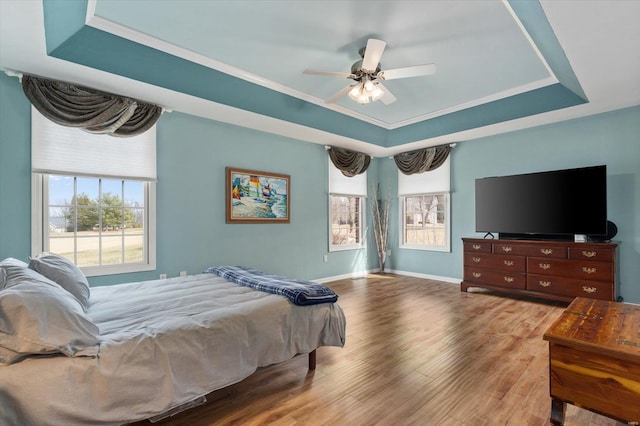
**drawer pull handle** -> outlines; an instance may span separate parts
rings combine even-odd
[[[540,249],[541,253],[545,255],[549,255],[553,254],[553,250],[551,249]]]
[[[472,245],[472,248],[476,250],[477,250],[481,249],[481,245],[479,244],[476,244]]]
[[[547,288],[545,287],[549,287],[551,286],[551,282],[549,281],[539,281],[540,286],[544,287]]]
[[[502,249],[503,251],[508,253],[512,251],[514,249],[510,246],[503,246]]]
[[[591,258],[596,256],[596,252],[594,251],[582,251],[583,256],[588,257],[586,258]]]
[[[598,292],[596,287],[583,286],[582,288],[584,292],[591,294]]]
[[[510,260],[504,260],[504,265],[508,266],[512,266],[514,265],[514,261]]]
[[[592,274],[597,272],[597,269],[595,267],[591,268],[587,267],[583,267],[582,270],[584,272],[587,274]]]
[[[474,272],[472,273],[473,277],[478,278],[479,278],[483,275],[482,274],[478,272]]]
[[[539,266],[541,269],[546,270],[550,269],[551,268],[551,264],[540,263]]]
[[[472,257],[473,262],[477,263],[481,262],[481,258],[477,257]]]
[[[504,282],[505,281],[509,283],[512,283],[515,279],[513,277],[509,277],[505,276],[504,278]]]

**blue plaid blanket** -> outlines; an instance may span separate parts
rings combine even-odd
[[[207,268],[204,272],[215,274],[232,282],[257,290],[287,297],[291,302],[297,305],[310,305],[324,303],[332,303],[337,301],[338,297],[332,290],[320,284],[308,281],[290,279],[286,277],[268,274],[258,270],[240,266],[219,266]]]

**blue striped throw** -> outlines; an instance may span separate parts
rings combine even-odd
[[[219,266],[207,268],[204,272],[215,274],[231,282],[257,290],[287,297],[293,303],[297,305],[310,305],[324,303],[331,303],[336,302],[338,298],[337,294],[327,287],[320,284],[309,281],[288,279],[287,277],[268,274],[259,270],[241,266]]]

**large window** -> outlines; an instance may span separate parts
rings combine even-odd
[[[401,220],[400,227],[400,248],[424,250],[445,251],[450,251],[450,207],[449,198],[450,164],[448,158],[437,170],[407,176],[398,171],[398,183],[400,202],[400,216]]]
[[[149,213],[148,204],[150,183],[139,181],[51,175],[42,174],[42,200],[48,200],[47,205],[43,210],[43,251],[57,253],[67,258],[82,268],[96,272],[97,267],[127,267],[131,269],[148,264],[148,231]]]
[[[44,251],[60,254],[78,265],[87,276],[151,270],[155,268],[155,127],[147,134],[125,139],[86,133],[80,130],[56,125],[43,117],[34,109],[32,113],[32,167],[33,171],[32,206],[32,253],[36,254]]]
[[[336,251],[363,248],[364,238],[363,232],[364,222],[364,209],[366,197],[366,172],[352,177],[346,177],[329,161],[329,251]]]

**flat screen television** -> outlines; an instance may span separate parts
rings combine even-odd
[[[480,178],[475,181],[475,200],[476,232],[499,233],[499,238],[536,239],[573,239],[573,235],[582,234],[591,236],[605,235],[607,231],[606,165],[508,176]]]

